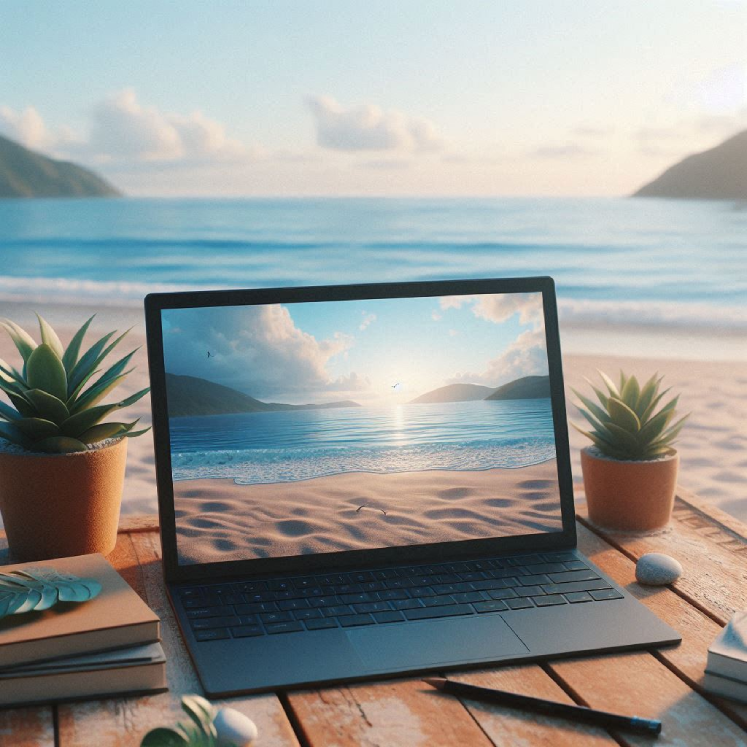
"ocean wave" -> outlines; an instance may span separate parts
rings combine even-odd
[[[305,450],[290,457],[287,449],[223,450],[196,452],[177,452],[172,454],[172,474],[175,481],[208,478],[230,478],[241,484],[259,484],[292,482],[340,474],[360,472],[382,474],[432,470],[475,471],[497,468],[518,468],[543,462],[555,457],[555,443],[550,439],[517,439],[509,443],[469,445],[449,444],[426,444],[409,447]]]
[[[645,327],[667,329],[699,329],[713,331],[739,331],[747,329],[747,310],[744,306],[715,304],[699,302],[676,302],[672,301],[563,298],[561,288],[558,303],[561,325],[568,326],[600,325],[622,327]],[[0,302],[20,302],[88,307],[93,306],[141,308],[144,295],[156,292],[174,292],[194,290],[205,290],[208,286],[197,284],[152,282],[81,280],[62,278],[0,276]],[[211,284],[209,289],[225,289],[229,287]]]

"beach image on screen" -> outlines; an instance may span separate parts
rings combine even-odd
[[[189,564],[438,543],[560,531],[562,527],[541,293],[507,294],[174,309],[161,312],[179,563]]]

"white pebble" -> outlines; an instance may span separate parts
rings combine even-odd
[[[252,720],[237,710],[230,708],[222,708],[218,712],[213,722],[217,733],[220,746],[229,744],[238,747],[248,747],[253,744],[258,735],[257,727]]]
[[[683,571],[681,564],[673,558],[665,554],[659,553],[647,553],[640,558],[636,566],[636,578],[639,583],[654,586],[671,584],[681,576]]]

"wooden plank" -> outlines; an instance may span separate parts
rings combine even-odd
[[[464,700],[465,707],[487,735],[497,745],[547,745],[553,747],[607,747],[618,744],[608,733],[599,728],[492,704]],[[573,699],[538,665],[526,665],[448,675],[450,678],[476,685],[573,704]]]
[[[159,531],[159,518],[157,514],[131,514],[121,515],[118,527],[118,533],[157,532]]]
[[[680,646],[657,649],[655,655],[664,662],[682,679],[703,694],[702,683],[708,648],[720,631],[721,626],[667,587],[646,587],[635,582],[635,563],[584,526],[578,526],[579,549],[596,564],[662,619],[676,629],[684,637]],[[709,695],[706,696],[742,728],[747,728],[747,705]]]
[[[167,655],[167,675],[170,692],[138,698],[116,699],[59,706],[59,734],[61,747],[137,746],[143,735],[151,728],[176,722],[185,716],[180,707],[180,696],[189,693],[202,693],[170,608],[163,585],[160,558],[160,544],[156,533],[139,533],[128,535],[141,570],[146,602],[161,617],[163,645]],[[296,747],[298,743],[280,702],[275,695],[229,699],[218,702],[239,710],[254,720],[258,727],[263,745]],[[125,547],[121,557],[126,558],[128,554]]]
[[[730,747],[747,744],[747,735],[744,730],[688,686],[685,682],[648,652],[593,657],[552,663],[551,668],[585,705],[598,709],[662,720],[663,732],[656,741],[656,745],[707,745],[711,747]],[[616,735],[624,745],[652,745],[651,737],[620,733]]]
[[[368,747],[409,747],[441,745],[468,745],[472,747],[486,747],[493,744],[456,698],[431,693],[433,689],[418,680],[397,680],[377,683],[293,692],[288,694],[288,700],[298,721],[302,726],[305,740],[313,747],[350,747],[361,745]]]
[[[685,571],[674,587],[681,595],[700,608],[723,626],[735,611],[747,608],[747,540],[740,532],[741,522],[721,523],[678,496],[675,502],[672,524],[669,529],[647,536],[635,536],[596,530],[612,545],[634,560],[649,552],[662,552],[677,558]],[[577,515],[583,522],[588,522],[585,505],[577,506]]]
[[[52,707],[28,708],[6,710],[0,711],[0,745],[11,747],[54,747],[55,743],[54,733],[53,712]]]

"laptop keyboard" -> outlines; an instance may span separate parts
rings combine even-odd
[[[488,559],[314,575],[178,587],[177,594],[196,640],[200,642],[359,626],[393,624],[428,619],[493,613],[558,605],[600,602],[622,598],[621,594],[570,551],[564,551]]]

